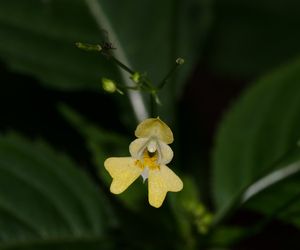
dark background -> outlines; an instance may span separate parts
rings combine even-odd
[[[167,1],[161,5],[158,1],[144,3],[154,12],[147,20],[148,11],[135,1],[125,4],[118,1],[103,4],[103,8],[120,37],[124,49],[137,69],[145,71],[156,81],[167,72],[177,56],[185,56],[186,63],[173,77],[161,96],[164,103],[160,111],[160,116],[172,125],[176,135],[174,168],[184,175],[193,176],[200,194],[198,198],[208,211],[214,214],[217,210],[212,189],[213,153],[216,146],[216,138],[223,119],[239,98],[257,83],[257,79],[274,72],[298,58],[300,39],[299,31],[300,19],[298,12],[300,4],[295,1],[239,1],[233,0],[195,1],[179,1]],[[97,28],[91,17],[87,18],[87,8],[73,20],[70,16],[81,13],[81,1],[50,1],[46,3],[24,2],[15,0],[10,2],[6,0],[0,3],[0,65],[0,132],[4,135],[10,131],[15,131],[32,140],[43,139],[57,151],[69,155],[90,176],[93,183],[101,188],[106,198],[121,218],[121,224],[109,229],[109,240],[126,249],[140,248],[139,242],[131,245],[132,234],[142,234],[139,230],[146,223],[150,223],[143,237],[145,249],[185,246],[185,238],[180,236],[180,226],[169,212],[173,211],[172,205],[164,207],[159,212],[149,211],[147,205],[138,205],[138,210],[132,210],[128,204],[110,194],[105,178],[99,178],[99,166],[95,166],[95,157],[86,143],[88,139],[59,110],[58,105],[62,103],[84,116],[86,120],[104,130],[116,132],[131,141],[136,124],[126,96],[105,93],[101,88],[101,77],[110,77],[122,82],[116,67],[104,58],[98,59],[98,55],[77,50],[74,45],[77,40],[102,43],[103,35],[93,35]],[[256,229],[255,225],[265,218],[265,214],[246,207],[234,211],[220,226],[245,230],[245,235],[236,238],[224,233],[221,243],[213,240],[214,233],[200,235],[194,224],[194,214],[185,217],[191,226],[191,233],[196,242],[188,247],[198,249],[298,249],[299,230],[295,224],[273,217],[262,228]],[[105,139],[101,146],[107,147],[103,157],[107,157],[119,151],[126,152],[122,144],[110,149],[112,143]],[[128,225],[136,215],[138,219],[132,225]],[[161,241],[162,234],[167,236],[165,242]],[[171,240],[177,236],[179,245]],[[39,8],[44,8],[45,13],[39,13]],[[69,52],[61,58],[55,56]],[[141,198],[143,204],[147,203],[146,198]],[[35,58],[26,57],[33,53]],[[39,69],[39,62],[45,65]],[[77,75],[77,67],[82,71]],[[64,15],[70,6],[69,14]],[[294,86],[300,83],[294,80]],[[172,236],[172,227],[176,228]],[[278,105],[284,101],[278,100]]]

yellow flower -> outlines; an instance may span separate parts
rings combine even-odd
[[[107,159],[103,164],[113,179],[110,187],[110,191],[115,194],[119,194],[126,190],[140,175],[144,181],[148,178],[148,188],[149,192],[148,197],[150,205],[157,208],[161,206],[165,198],[168,191],[177,192],[183,188],[183,184],[181,180],[171,169],[166,166],[173,158],[173,152],[169,145],[173,142],[173,135],[171,129],[162,121],[158,118],[150,118],[145,120],[137,126],[135,133],[136,139],[130,144],[129,149],[131,157],[112,157]]]

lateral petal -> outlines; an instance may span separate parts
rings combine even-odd
[[[143,152],[146,147],[149,140],[149,138],[138,138],[131,142],[129,146],[129,150],[132,157],[136,159],[141,159],[143,156]]]
[[[162,165],[168,164],[172,159],[174,154],[170,146],[165,143],[162,141],[158,141],[159,157],[159,164]]]
[[[159,208],[162,204],[165,198],[168,191],[176,192],[180,191],[183,187],[183,184],[181,180],[171,169],[164,165],[160,165],[160,169],[157,169],[149,171],[148,183],[148,187],[149,191],[148,197],[150,205],[154,207]]]
[[[104,163],[104,165],[106,169],[109,173],[113,179],[110,187],[110,191],[115,194],[119,194],[126,190],[141,174],[143,170],[139,165],[136,160],[130,157],[111,157],[113,158],[108,158]]]

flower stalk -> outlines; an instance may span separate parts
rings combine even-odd
[[[170,79],[171,77],[184,62],[184,59],[180,58],[177,58],[172,68],[171,69],[159,84],[155,85],[150,81],[146,75],[132,69],[124,63],[115,57],[111,51],[115,49],[110,42],[105,42],[102,44],[92,44],[77,42],[76,45],[78,48],[89,52],[92,51],[97,52],[104,56],[109,60],[110,60],[123,70],[129,73],[129,77],[133,84],[132,86],[124,85],[119,84],[115,86],[117,91],[107,91],[108,88],[104,88],[107,87],[103,85],[104,90],[110,93],[118,92],[119,93],[123,93],[123,90],[132,90],[136,91],[145,92],[150,95],[150,112],[152,117],[156,117],[158,113],[158,106],[161,105],[161,102],[158,95],[159,91],[163,89],[163,88]]]

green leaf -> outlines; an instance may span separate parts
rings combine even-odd
[[[100,191],[79,168],[76,164],[66,157],[55,152],[43,143],[32,143],[25,139],[14,134],[5,135],[0,137],[0,248],[11,249],[58,249],[94,249],[99,248],[102,244],[109,221],[106,209],[108,205],[102,196]]]
[[[170,83],[170,89],[174,91],[179,88],[182,83],[198,58],[198,54],[195,53],[195,49],[198,50],[203,42],[211,23],[211,14],[212,8],[210,3],[195,0],[189,1],[178,1],[168,0],[164,1],[152,0],[147,0],[142,2],[137,0],[132,0],[124,2],[118,2],[118,6],[113,1],[87,0],[87,3],[94,8],[100,8],[107,19],[107,25],[105,25],[103,16],[98,17],[104,26],[111,26],[118,41],[111,41],[120,43],[126,57],[132,65],[133,68],[143,72],[147,72],[150,78],[156,82],[161,81],[178,57],[183,57],[187,63],[180,72],[178,86]],[[116,53],[119,53],[117,48]]]
[[[187,249],[191,249],[195,248],[195,242],[196,244],[195,236],[193,231],[195,226],[195,218],[192,213],[190,207],[199,205],[203,206],[199,199],[200,195],[196,184],[194,180],[191,176],[184,176],[182,178],[184,185],[184,189],[175,196],[175,195],[170,196],[171,206],[173,212],[178,225],[178,228],[183,239],[184,239],[185,245]]]
[[[276,67],[280,66],[283,62],[287,63],[292,58],[300,53],[299,43],[300,37],[298,30],[300,23],[300,19],[297,11],[300,7],[300,2],[292,0],[279,0],[275,1],[267,0],[248,0],[244,1],[234,0],[216,0],[215,7],[216,14],[214,31],[211,38],[209,59],[208,63],[213,70],[224,74],[254,76]]]
[[[77,89],[81,88],[100,89],[100,77],[107,77],[121,83],[130,77],[125,73],[125,79],[121,79],[118,70],[112,63],[96,53],[88,53],[75,48],[74,42],[102,43],[105,38],[104,28],[108,31],[112,43],[117,47],[114,51],[118,58],[130,63],[131,68],[143,72],[147,72],[150,78],[157,82],[163,78],[179,56],[185,58],[187,62],[182,68],[176,78],[171,81],[162,93],[164,104],[162,113],[169,117],[173,101],[197,60],[199,54],[194,52],[203,44],[207,31],[210,26],[211,8],[210,4],[194,0],[190,1],[178,1],[168,0],[163,2],[156,0],[139,1],[135,0],[115,2],[111,1],[89,0],[84,1],[74,0],[61,0],[41,1],[29,0],[25,2],[21,0],[2,0],[0,4],[0,57],[14,70],[35,76],[43,83],[49,86],[62,89]]]
[[[289,149],[296,147],[297,142],[300,137],[300,86],[298,83],[300,80],[300,61],[294,63],[280,69],[264,77],[248,90],[244,94],[227,114],[220,126],[216,141],[216,146],[213,157],[213,178],[214,196],[216,205],[219,210],[223,209],[231,203],[233,199],[239,196],[243,190],[256,181],[263,173],[272,174],[272,168],[284,170],[291,164],[296,164],[299,160],[300,156],[298,147],[294,151]],[[294,185],[292,181],[288,181],[286,185]],[[279,200],[282,198],[276,195]],[[296,171],[290,175],[298,173]],[[283,171],[279,173],[283,175]]]
[[[210,236],[210,241],[212,246],[216,247],[217,246],[221,248],[219,249],[227,248],[231,246],[241,238],[245,236],[246,232],[245,228],[239,227],[228,227],[220,226],[214,230]]]
[[[300,148],[298,147],[288,155],[293,155],[295,159],[283,167],[277,168],[272,172],[251,185],[246,191],[243,196],[243,202],[246,202],[245,207],[260,212],[268,216],[264,220],[260,222],[259,228],[264,226],[276,217],[292,223],[300,228],[299,206],[300,196],[299,188],[300,174]]]
[[[18,0],[5,0],[0,2],[0,33],[2,38],[0,42],[0,54],[2,59],[14,70],[35,76],[43,83],[53,87],[64,89],[89,88],[99,88],[101,75],[112,76],[118,75],[117,70],[109,65],[105,59],[94,53],[86,53],[80,50],[75,47],[75,42],[82,40],[92,42],[101,42],[103,39],[97,27],[86,6],[84,1],[70,1],[66,0],[52,1],[38,1],[30,0],[25,2]]]

